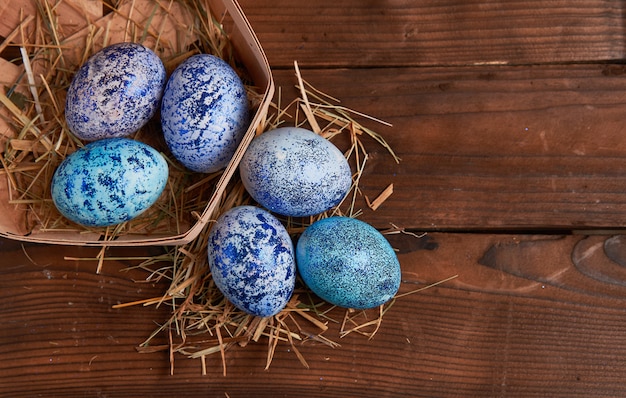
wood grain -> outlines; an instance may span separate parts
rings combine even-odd
[[[325,0],[309,5],[283,0],[272,2],[242,0],[241,4],[259,37],[273,67],[278,68],[290,67],[295,59],[304,67],[375,67],[504,64],[525,64],[619,60],[624,56],[623,2],[616,0],[593,0],[575,3],[559,1],[525,0],[521,1],[436,1],[365,1],[353,0],[340,2]]]
[[[626,367],[621,359],[626,353],[626,285],[608,283],[581,270],[571,258],[582,247],[587,260],[610,262],[601,249],[608,237],[462,234],[431,234],[421,239],[405,236],[389,237],[393,246],[402,247],[403,293],[455,274],[459,276],[451,282],[398,299],[385,316],[379,333],[370,342],[361,337],[337,338],[337,324],[324,335],[338,341],[342,346],[334,349],[309,341],[299,347],[312,368],[304,369],[286,345],[279,348],[269,371],[263,371],[267,346],[261,342],[227,352],[227,374],[224,378],[219,357],[208,358],[207,376],[200,376],[200,362],[177,356],[174,376],[168,376],[169,362],[165,353],[139,354],[133,348],[151,332],[154,323],[164,320],[168,311],[145,308],[112,309],[110,305],[154,295],[164,286],[148,286],[128,280],[141,275],[121,273],[122,264],[108,263],[102,275],[96,275],[90,262],[62,261],[63,251],[36,246],[3,250],[3,256],[13,261],[5,266],[0,284],[0,312],[4,321],[0,327],[1,393],[13,397],[50,396],[175,396],[246,397],[252,392],[261,397],[326,395],[352,397],[415,396],[541,396],[550,390],[552,396],[585,396],[592,390],[594,396],[620,396],[626,393],[622,380]]]
[[[303,77],[316,87],[342,100],[342,104],[392,123],[393,127],[366,123],[383,135],[402,160],[397,165],[383,148],[372,142],[368,143],[369,158],[362,182],[363,193],[373,198],[390,183],[394,183],[394,193],[377,212],[366,211],[365,218],[378,227],[386,229],[391,221],[403,227],[421,230],[574,229],[610,228],[626,224],[626,199],[623,194],[625,184],[626,126],[623,121],[626,110],[626,81],[623,76],[623,67],[615,65],[569,65],[524,67],[490,66],[474,67],[349,69],[333,70],[319,69],[302,71]],[[293,71],[273,71],[286,97],[295,96]]]
[[[310,340],[298,346],[311,368],[304,368],[287,345],[279,346],[270,369],[264,371],[267,349],[264,342],[228,351],[226,377],[219,356],[207,358],[207,375],[203,377],[199,361],[176,355],[172,376],[167,352],[140,354],[135,349],[170,314],[168,307],[112,309],[112,305],[162,295],[168,283],[146,284],[143,271],[124,271],[127,261],[106,262],[100,275],[93,261],[64,260],[65,256],[95,257],[95,249],[28,245],[0,240],[0,396],[19,397],[292,397],[469,397],[626,397],[626,281],[626,236],[592,234],[593,230],[621,230],[626,220],[626,201],[623,196],[625,139],[624,3],[617,0],[569,2],[547,0],[507,1],[384,1],[304,2],[240,0],[266,51],[284,100],[294,96],[293,60],[299,61],[305,79],[318,88],[341,99],[344,105],[391,122],[393,128],[367,123],[385,137],[403,160],[397,165],[385,151],[368,140],[369,164],[361,182],[364,194],[372,198],[393,182],[394,194],[375,212],[365,209],[364,219],[383,229],[391,223],[413,231],[430,231],[422,239],[408,234],[387,235],[400,260],[403,278],[401,294],[457,274],[457,279],[398,299],[385,316],[380,330],[371,341],[355,335],[338,338],[339,325],[331,324],[325,336],[342,344],[334,349]],[[160,248],[129,248],[123,253],[141,255],[158,253]],[[154,344],[167,344],[165,336],[159,336]]]

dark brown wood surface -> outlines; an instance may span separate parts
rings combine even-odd
[[[304,78],[323,91],[341,99],[344,105],[393,123],[393,127],[376,126],[403,160],[397,165],[384,150],[374,147],[362,181],[364,193],[373,198],[391,182],[395,193],[376,211],[366,211],[362,218],[383,229],[392,224],[417,232],[428,231],[426,236],[389,235],[402,265],[402,293],[458,274],[456,280],[398,299],[385,315],[380,329],[371,341],[353,334],[339,340],[337,324],[324,334],[342,344],[337,349],[309,341],[297,346],[311,367],[306,370],[286,344],[279,347],[269,370],[264,370],[267,347],[263,342],[228,351],[226,377],[219,356],[207,358],[207,376],[202,376],[199,361],[176,355],[174,376],[167,353],[139,354],[135,349],[169,314],[168,307],[111,308],[116,304],[161,295],[168,285],[140,283],[147,276],[141,271],[124,272],[125,261],[106,262],[100,275],[93,261],[64,260],[64,256],[94,257],[96,249],[52,247],[0,240],[0,396],[13,397],[279,397],[453,397],[626,397],[626,238],[619,234],[626,221],[626,100],[624,59],[624,4],[620,1],[379,1],[309,2],[241,0],[242,6],[267,53],[277,83],[286,99],[294,94],[293,60],[298,60]],[[135,255],[151,254],[159,248],[120,250]]]

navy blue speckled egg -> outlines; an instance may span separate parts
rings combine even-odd
[[[167,82],[162,101],[161,120],[165,140],[175,158],[186,167],[194,172],[211,173],[224,168],[232,158],[249,125],[249,105],[244,85],[234,70],[223,59],[207,54],[199,54],[189,58],[176,68]]]
[[[126,138],[111,138],[91,142],[65,158],[54,173],[51,185],[52,200],[63,216],[79,224],[90,227],[101,227],[113,225],[130,220],[149,208],[158,198],[165,187],[168,176],[168,164],[161,154],[151,147],[141,142]]]
[[[357,309],[374,308],[390,300],[398,291],[401,280],[401,271],[399,262],[393,249],[381,233],[365,222],[347,217],[330,217],[316,222],[307,228],[301,236],[296,246],[296,256],[298,270],[305,284],[317,295],[328,302],[343,307]]]
[[[340,203],[351,187],[352,182],[350,166],[341,151],[333,144],[319,135],[309,130],[293,127],[282,127],[264,133],[254,138],[243,157],[239,167],[243,184],[248,192],[259,204],[276,213],[288,216],[309,216],[321,213]]]
[[[104,48],[88,59],[76,73],[68,90],[66,99],[65,116],[70,131],[81,140],[91,141],[99,139],[128,136],[143,127],[158,110],[166,79],[165,69],[161,60],[154,52],[140,44],[134,43],[118,43]]]
[[[240,206],[231,209],[219,217],[209,234],[208,241],[208,260],[215,284],[226,297],[238,308],[252,315],[263,317],[275,315],[283,309],[291,297],[295,286],[295,261],[293,244],[286,230],[277,218],[261,208],[250,206]]]

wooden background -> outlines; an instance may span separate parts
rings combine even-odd
[[[198,361],[176,356],[174,376],[166,353],[138,354],[134,348],[169,314],[167,309],[142,308],[112,309],[113,304],[161,295],[165,286],[136,283],[146,275],[120,271],[126,264],[109,262],[98,275],[92,262],[63,260],[69,249],[0,241],[0,396],[15,397],[171,397],[394,397],[399,396],[458,397],[611,397],[626,396],[626,238],[620,234],[626,221],[626,103],[624,2],[617,0],[555,1],[401,0],[296,2],[285,0],[240,0],[241,4],[268,56],[277,83],[286,98],[295,95],[293,61],[298,60],[304,78],[350,107],[393,123],[393,127],[376,127],[403,160],[396,165],[384,151],[372,146],[369,166],[362,180],[364,192],[373,197],[392,182],[396,191],[378,211],[366,211],[363,218],[382,229],[392,224],[427,235],[419,239],[402,234],[388,237],[398,250],[403,272],[402,292],[458,274],[453,281],[398,300],[385,316],[379,333],[371,340],[349,335],[334,349],[310,342],[298,347],[311,367],[306,370],[286,345],[278,350],[270,370],[263,371],[267,349],[262,343],[227,352],[227,375],[223,377],[220,357],[209,358],[207,376],[203,376]],[[93,249],[71,248],[71,256],[95,256]],[[154,249],[131,249],[134,254]]]

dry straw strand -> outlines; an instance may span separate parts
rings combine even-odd
[[[366,196],[365,197],[368,207],[375,211],[393,194],[393,184],[389,184],[374,200],[370,202],[369,198]]]

